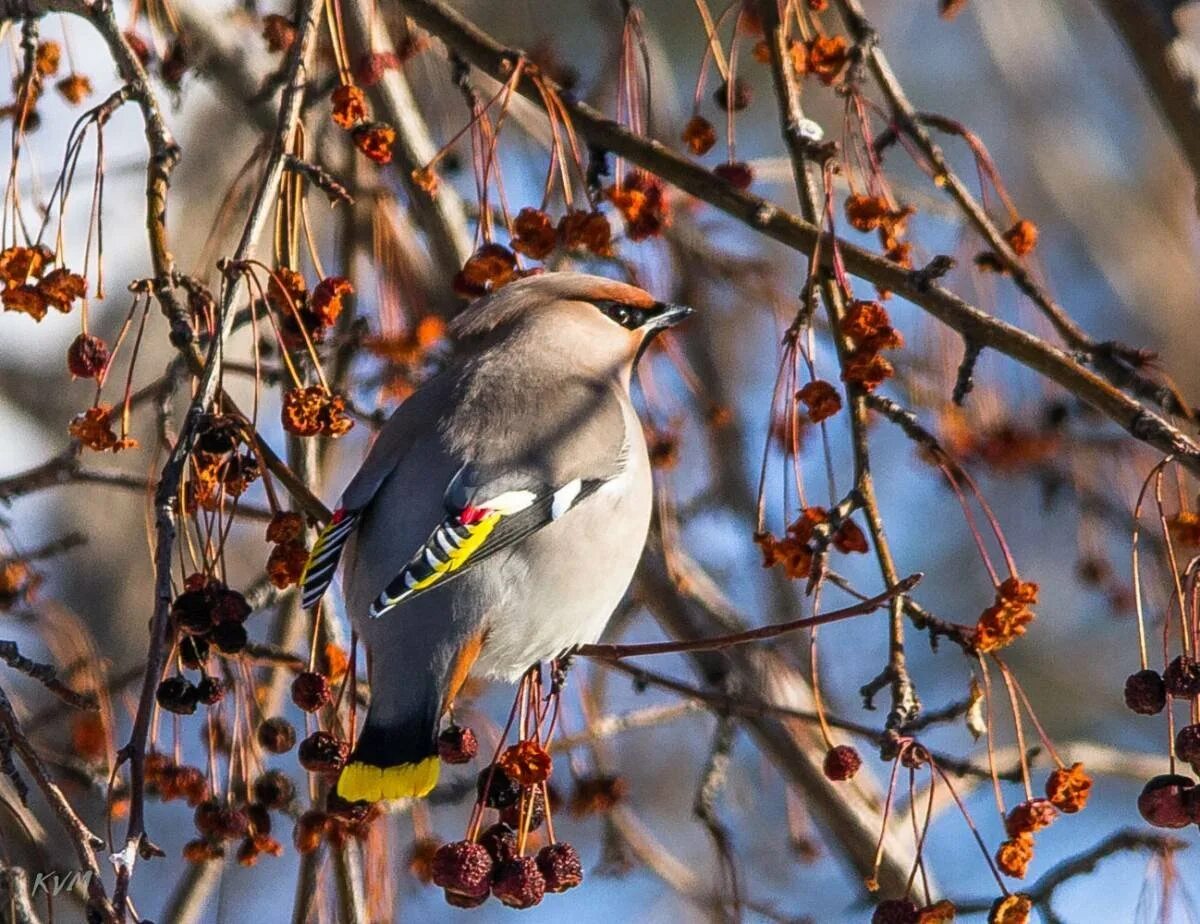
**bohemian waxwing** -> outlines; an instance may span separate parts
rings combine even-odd
[[[687,317],[691,309],[661,303],[639,288],[580,273],[548,273],[515,281],[466,309],[450,327],[457,344],[455,360],[404,402],[385,425],[312,552],[303,580],[303,605],[314,606],[330,583],[343,552],[346,607],[367,649],[371,694],[369,714],[336,790],[348,801],[425,796],[438,778],[437,738],[440,720],[469,675],[515,681],[531,666],[597,640],[628,586],[645,544],[652,504],[650,466],[641,426],[628,394],[633,366],[654,333]]]

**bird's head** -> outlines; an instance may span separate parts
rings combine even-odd
[[[452,335],[468,349],[472,343],[520,345],[572,357],[572,361],[627,372],[634,365],[655,334],[682,321],[694,312],[689,307],[661,302],[642,289],[602,277],[572,272],[538,274],[518,280],[468,306],[451,324]]]

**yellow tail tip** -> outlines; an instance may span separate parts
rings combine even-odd
[[[372,802],[405,798],[423,798],[437,785],[440,771],[440,760],[436,755],[414,763],[408,763],[387,767],[382,767],[360,762],[350,762],[342,771],[337,784],[337,794],[347,801],[363,801]]]

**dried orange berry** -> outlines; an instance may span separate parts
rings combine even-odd
[[[831,383],[821,380],[814,380],[807,383],[798,391],[796,396],[806,407],[809,418],[813,423],[818,423],[835,415],[842,408],[842,399],[836,388]]]
[[[669,206],[663,182],[643,171],[636,171],[628,175],[621,186],[614,185],[605,190],[605,195],[622,215],[626,225],[626,233],[630,240],[637,242],[659,235],[664,227],[670,224]]]
[[[890,361],[877,354],[865,353],[855,353],[849,359],[842,373],[842,380],[850,384],[854,384],[870,393],[895,373]]]
[[[886,310],[879,302],[873,301],[856,300],[851,303],[840,325],[841,330],[854,344],[856,348],[870,352],[877,352],[884,349],[894,349],[903,346],[903,336],[891,326],[889,316]]]
[[[271,582],[276,588],[283,589],[298,584],[308,560],[309,550],[302,540],[293,539],[276,545],[269,556],[267,564],[267,573]]]
[[[845,520],[835,533],[832,539],[832,543],[837,550],[843,553],[866,553],[870,549],[865,535],[859,526],[850,520]]]
[[[308,301],[308,309],[320,326],[328,328],[335,324],[343,309],[343,297],[354,293],[353,286],[348,279],[340,276],[332,276],[321,280],[314,289]]]
[[[439,186],[440,180],[438,175],[431,165],[423,168],[417,168],[412,171],[411,178],[415,186],[432,196],[436,195]]]
[[[56,83],[57,90],[71,105],[77,105],[93,94],[93,88],[90,79],[85,75],[77,73],[71,73]]]
[[[828,86],[834,83],[849,59],[849,50],[845,38],[841,36],[817,36],[807,42],[807,72],[812,73]]]
[[[996,900],[989,912],[988,924],[1029,924],[1033,903],[1029,897],[1020,893],[1015,893]]]
[[[942,900],[921,909],[918,917],[917,924],[953,924],[957,914],[957,907],[949,900]]]
[[[717,139],[716,131],[711,122],[698,114],[691,117],[685,127],[681,137],[683,141],[694,155],[701,156],[705,154],[715,146]]]
[[[42,77],[54,76],[58,72],[61,56],[61,49],[57,42],[51,41],[44,41],[37,46],[35,54],[35,68],[38,75]]]
[[[1028,834],[1021,834],[1001,843],[995,856],[996,863],[1000,870],[1010,877],[1017,878],[1024,878],[1034,853],[1034,844],[1032,836]]]
[[[1058,812],[1048,799],[1030,799],[1019,804],[1011,809],[1005,819],[1005,829],[1010,837],[1016,837],[1022,834],[1032,834],[1048,826],[1057,818]]]
[[[75,417],[68,426],[68,433],[92,450],[103,451],[117,448],[118,439],[112,428],[111,407],[107,405],[95,405]]]
[[[1038,228],[1033,222],[1026,219],[1020,219],[1003,235],[1005,239],[1013,250],[1018,256],[1024,256],[1033,251],[1036,246],[1038,238]]]
[[[54,258],[54,253],[43,245],[29,247],[21,246],[9,247],[0,252],[0,279],[8,286],[19,286],[29,281],[30,277],[39,278],[43,275],[44,269]]]
[[[1023,582],[1015,577],[1010,577],[1001,583],[997,591],[998,599],[1021,605],[1033,605],[1037,603],[1039,586],[1033,582]]]
[[[286,52],[291,48],[297,38],[297,31],[293,22],[282,15],[276,14],[269,14],[263,18],[263,27],[262,36],[266,42],[269,51],[273,53]]]
[[[557,232],[551,219],[544,211],[531,207],[523,207],[513,221],[513,236],[509,246],[516,252],[537,260],[544,260],[554,249],[557,242]]]
[[[886,197],[857,194],[848,197],[845,202],[844,209],[847,220],[856,230],[865,232],[875,230],[881,227],[886,217],[891,210]]]
[[[13,311],[30,315],[36,321],[43,320],[48,310],[48,302],[36,286],[26,285],[18,285],[5,288],[0,295],[0,299],[6,311]]]
[[[568,210],[558,224],[558,235],[561,245],[567,250],[586,250],[597,256],[610,257],[613,253],[611,241],[611,226],[607,218],[597,210]]]
[[[64,268],[57,268],[48,273],[39,281],[37,288],[48,304],[63,313],[68,313],[71,309],[73,302],[81,298],[86,294],[87,284],[83,277]]]
[[[355,144],[359,151],[376,163],[382,165],[390,163],[392,158],[392,148],[394,144],[396,135],[395,129],[386,123],[382,122],[363,123],[354,128],[352,136]]]
[[[266,297],[269,304],[285,318],[290,317],[305,306],[307,299],[307,284],[302,274],[287,267],[276,267],[272,273],[268,283]]]
[[[284,429],[297,436],[312,436],[321,432],[320,414],[325,402],[326,392],[318,386],[291,388],[284,394],[281,413]]]
[[[749,85],[740,78],[735,78],[731,84],[727,81],[723,81],[714,92],[713,99],[717,106],[725,111],[741,111],[748,107],[752,101],[752,91]]]
[[[275,543],[285,542],[301,538],[304,531],[304,518],[300,513],[281,511],[275,513],[267,527],[266,536],[267,541]]]
[[[1083,809],[1087,803],[1093,783],[1092,779],[1085,771],[1082,763],[1076,762],[1069,768],[1058,768],[1049,775],[1045,787],[1045,792],[1048,799],[1058,810],[1066,814],[1073,814]]]
[[[499,757],[497,764],[510,779],[523,786],[529,786],[544,782],[550,777],[552,769],[552,760],[550,755],[538,742],[531,740],[524,740],[506,749]]]
[[[713,173],[734,187],[744,191],[752,185],[754,176],[751,166],[744,162],[727,162],[714,167]]]
[[[490,243],[482,246],[469,258],[453,281],[453,287],[455,292],[465,297],[475,297],[495,291],[514,279],[516,274],[516,259],[512,251],[502,245]]]
[[[349,130],[368,119],[369,113],[364,93],[360,88],[352,84],[341,84],[332,92],[332,117],[335,124],[344,129]]]
[[[68,349],[67,358],[67,366],[72,376],[79,378],[99,378],[105,369],[109,359],[109,351],[104,341],[99,337],[89,334],[82,333],[77,336]]]

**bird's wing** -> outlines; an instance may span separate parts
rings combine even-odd
[[[358,525],[365,510],[386,480],[422,433],[436,425],[436,409],[453,386],[448,377],[439,376],[428,383],[401,404],[382,429],[362,465],[343,493],[341,500],[330,521],[319,535],[301,577],[301,601],[304,608],[312,607],[321,599],[332,582],[346,544]]]
[[[462,466],[445,492],[446,516],[398,574],[371,605],[369,615],[376,619],[399,604],[465,573],[494,554],[512,546],[531,534],[558,519],[602,486],[609,478],[575,478],[561,485],[548,485],[526,475],[509,473],[490,478],[475,465]]]

